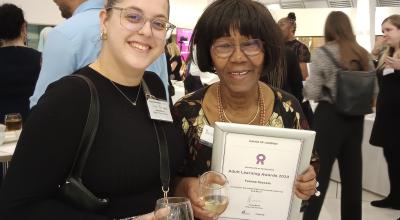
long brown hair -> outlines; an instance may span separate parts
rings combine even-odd
[[[352,70],[369,70],[369,56],[368,52],[357,43],[350,21],[349,17],[344,13],[340,11],[332,11],[328,16],[325,25],[325,42],[329,42],[334,41],[339,44],[339,49],[341,64],[344,68]]]
[[[398,29],[400,29],[400,15],[396,14],[392,15],[383,20],[382,25],[387,22],[394,26]],[[378,67],[379,69],[384,67],[384,59],[388,56],[393,56],[395,49],[392,47],[387,47],[385,51],[384,51],[382,56],[380,57]],[[400,45],[400,42],[399,43]]]

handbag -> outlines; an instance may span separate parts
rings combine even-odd
[[[336,100],[334,104],[337,111],[345,115],[354,116],[360,116],[372,113],[372,103],[374,91],[374,88],[376,84],[376,71],[357,71],[347,70],[343,69],[339,63],[335,59],[332,53],[326,48],[322,46],[322,49],[328,56],[334,64],[338,69],[337,74],[337,81],[336,85],[337,91],[336,96]],[[332,97],[332,93],[328,93]]]
[[[71,75],[70,77],[76,77],[84,80],[89,86],[91,97],[87,120],[83,132],[75,158],[72,167],[66,180],[63,184],[59,186],[58,197],[65,202],[78,208],[94,212],[104,208],[108,205],[109,200],[96,197],[91,191],[84,186],[81,178],[84,166],[98,128],[99,118],[99,101],[97,91],[90,79],[82,75]]]

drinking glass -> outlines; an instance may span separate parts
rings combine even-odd
[[[214,171],[208,171],[201,175],[199,179],[200,185],[200,195],[205,204],[203,208],[212,213],[218,215],[222,214],[226,209],[228,205],[229,201],[228,192],[228,181],[225,175],[221,173]]]
[[[155,220],[192,220],[194,219],[193,214],[193,212],[191,204],[188,198],[180,197],[169,197],[165,198],[162,198],[157,200],[155,210]]]
[[[20,130],[22,127],[22,116],[18,113],[8,113],[10,114],[6,114],[4,120],[6,128],[6,131],[13,131]]]

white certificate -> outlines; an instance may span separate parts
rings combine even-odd
[[[225,174],[229,182],[229,204],[227,210],[222,214],[220,219],[236,219],[259,220],[271,219],[276,220],[290,220],[299,219],[301,200],[296,197],[293,190],[293,186],[296,176],[305,171],[309,165],[315,135],[315,131],[277,128],[262,126],[247,125],[228,123],[216,122],[214,129],[214,140],[212,158],[212,170],[218,171]]]

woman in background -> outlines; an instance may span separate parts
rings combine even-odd
[[[4,115],[8,113],[19,113],[22,115],[23,121],[25,121],[30,110],[29,105],[29,98],[32,94],[41,68],[41,53],[31,48],[26,47],[27,35],[27,22],[25,21],[22,9],[12,4],[4,4],[0,6],[0,38],[2,42],[2,46],[0,48],[0,65],[1,69],[0,74],[0,123],[4,123]]]
[[[379,91],[376,106],[376,115],[371,135],[370,142],[373,145],[379,146],[383,148],[383,152],[388,166],[388,172],[390,184],[390,191],[388,196],[381,200],[371,202],[372,206],[384,208],[390,208],[400,210],[400,165],[399,161],[400,155],[400,145],[398,139],[398,126],[400,123],[400,118],[398,106],[400,102],[400,15],[396,15],[388,16],[382,23],[382,28],[384,43],[387,47],[385,51],[381,55],[378,64],[377,77],[378,75]]]
[[[304,91],[305,98],[318,102],[314,117],[314,126],[316,133],[315,145],[317,153],[320,157],[320,171],[317,179],[319,182],[320,197],[314,197],[310,199],[309,204],[304,213],[304,220],[317,220],[322,206],[329,183],[331,171],[335,159],[338,159],[339,168],[342,187],[341,196],[341,220],[361,220],[361,199],[362,165],[361,146],[363,130],[364,116],[349,116],[338,113],[334,107],[336,92],[336,76],[337,68],[331,59],[323,50],[323,48],[318,48],[312,56],[311,69],[311,74],[305,84]],[[350,21],[347,15],[339,11],[333,11],[328,16],[325,25],[325,40],[326,44],[323,47],[327,49],[341,65],[344,69],[353,70],[363,70],[365,71],[373,69],[373,63],[369,56],[368,52],[357,43],[355,37]]]
[[[182,79],[181,73],[180,72],[182,65],[182,60],[180,51],[178,46],[174,41],[170,41],[172,42],[168,43],[166,47],[167,47],[166,56],[168,62],[166,63],[170,64],[171,69],[171,73],[170,71],[169,74],[170,79],[175,80],[181,81]]]
[[[298,60],[299,61],[302,74],[304,81],[308,76],[308,72],[307,63],[310,63],[310,53],[308,47],[304,44],[296,39],[295,37],[296,27],[297,29],[296,18],[295,13],[291,12],[290,12],[287,17],[282,18],[278,22],[278,24],[282,31],[286,46],[294,51],[297,56]]]

